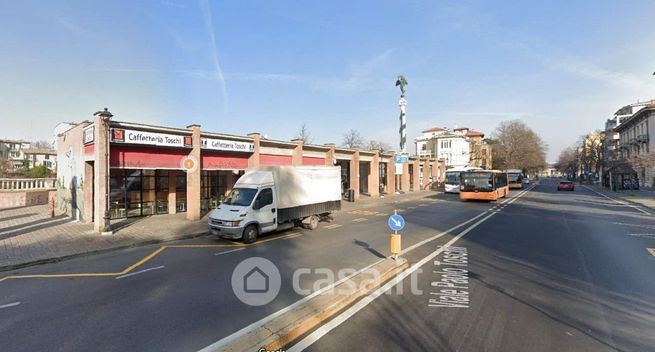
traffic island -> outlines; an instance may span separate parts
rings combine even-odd
[[[256,328],[252,331],[222,346],[215,346],[215,351],[236,351],[279,350],[305,334],[318,327],[324,322],[359,299],[367,295],[390,279],[406,269],[409,265],[406,259],[402,258],[395,260],[388,258],[352,277],[331,289],[315,297]]]

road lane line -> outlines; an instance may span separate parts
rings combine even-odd
[[[332,225],[328,225],[323,228],[327,229],[333,229],[343,226],[339,224],[330,224]]]
[[[115,279],[121,279],[136,275],[151,271],[158,270],[165,268],[165,266],[161,266],[157,267],[154,267],[145,269],[127,274],[115,277]]]
[[[226,251],[214,253],[216,254],[213,255],[217,256],[234,252],[239,251],[247,249],[243,247],[239,248]]]
[[[442,252],[468,233],[487,220],[496,214],[492,212],[465,229],[459,234],[435,251],[393,278],[384,285],[378,288],[372,293],[363,298],[348,309],[314,331],[286,351],[291,352],[301,351],[310,346],[315,342],[358,312],[384,293],[395,286],[422,266],[431,261]],[[513,198],[508,204],[512,203],[526,193],[522,193]]]
[[[205,347],[197,352],[207,352],[220,350],[222,346],[224,346],[237,339],[252,332],[261,326],[282,315],[289,311],[294,309],[317,296],[332,289],[337,286],[355,276],[386,260],[385,257],[339,280],[332,284],[328,285],[293,303],[257,321],[252,323],[233,333]],[[400,254],[405,254],[427,243],[437,239],[459,228],[476,220],[485,215],[489,215],[488,211],[486,210],[472,218],[452,227],[445,231],[411,246],[400,252]]]
[[[654,256],[655,256],[655,248],[646,248],[649,253]]]
[[[303,233],[292,233],[294,234],[290,234],[286,237],[282,239],[285,240],[286,240],[298,237],[303,235]]]
[[[604,194],[584,185],[581,185],[585,188],[595,193],[615,202],[619,204],[633,208],[647,215],[652,215],[651,213],[647,211],[642,209],[641,207],[633,205],[621,200],[610,197]]]
[[[631,233],[626,234],[629,236],[640,237],[651,238],[655,238],[655,234],[643,234]]]
[[[356,218],[358,219],[354,219],[351,221],[356,222],[361,222],[369,220],[366,218]]]
[[[123,270],[120,274],[126,274],[150,260],[156,256],[167,248],[167,246],[162,246],[153,252],[136,263]]]
[[[14,303],[3,304],[5,305],[0,305],[0,309],[3,309],[12,307],[17,306],[21,304],[21,302],[12,302]]]

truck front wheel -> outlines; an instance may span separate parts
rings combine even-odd
[[[258,229],[256,225],[249,225],[244,229],[243,238],[243,242],[247,244],[253,243],[257,240],[258,234]]]

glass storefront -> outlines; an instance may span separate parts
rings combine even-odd
[[[201,173],[201,212],[207,212],[217,207],[240,176],[244,174],[244,171],[239,171],[237,174],[230,170],[203,170]],[[230,178],[230,173],[232,177]]]
[[[111,169],[110,178],[110,215],[112,219],[130,217],[168,213],[169,177],[169,170]],[[186,176],[184,172],[176,171],[176,208],[177,212],[186,212]]]
[[[187,206],[186,188],[187,174],[182,171],[156,170],[124,169],[111,169],[110,180],[110,215],[112,219],[169,213],[169,207],[174,206],[176,213],[186,212]],[[230,170],[214,170],[210,171],[201,171],[201,212],[207,212],[218,206],[239,177],[243,175],[244,171],[234,172]],[[169,185],[175,187],[175,204],[169,204]]]

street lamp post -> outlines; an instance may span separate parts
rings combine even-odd
[[[105,189],[106,193],[106,203],[104,217],[104,224],[103,228],[102,235],[111,235],[113,234],[110,223],[110,165],[109,154],[111,134],[110,125],[110,121],[113,116],[108,110],[109,109],[105,108],[99,115],[104,123],[107,130],[106,141],[105,157],[106,161],[106,185]]]

